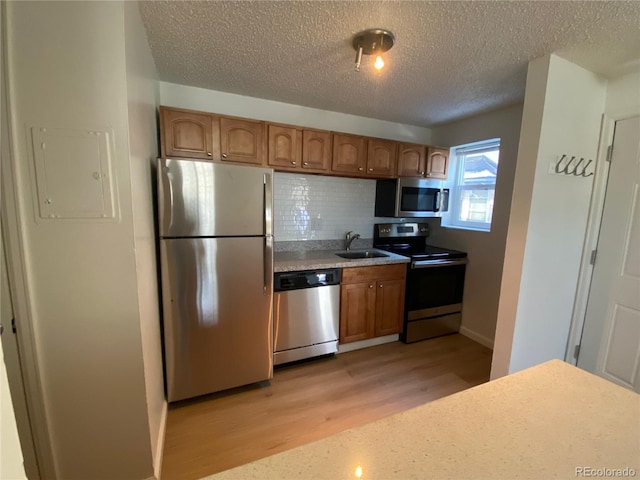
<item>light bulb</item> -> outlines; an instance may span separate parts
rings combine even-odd
[[[374,64],[375,69],[379,71],[384,67],[384,62],[381,56],[377,56],[377,57]]]

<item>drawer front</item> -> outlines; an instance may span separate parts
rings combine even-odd
[[[381,280],[402,279],[406,278],[406,264],[402,263],[398,264],[362,267],[343,268],[342,277],[342,284],[364,282]]]
[[[407,322],[404,334],[405,335],[404,342],[409,343],[417,341],[457,332],[459,331],[461,322],[461,313],[453,313],[455,314],[445,315]]]

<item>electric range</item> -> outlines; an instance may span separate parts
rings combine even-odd
[[[406,343],[409,343],[459,331],[462,317],[462,302],[468,253],[425,244],[429,233],[429,225],[425,223],[388,223],[375,225],[373,246],[378,249],[410,257],[411,261],[407,267],[407,278],[405,288],[405,303],[403,327],[399,338]]]

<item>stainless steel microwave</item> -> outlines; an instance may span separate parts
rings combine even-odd
[[[441,187],[440,182],[418,178],[401,178],[395,179],[377,180],[376,188],[375,217],[438,217],[448,211],[449,197],[449,189]]]

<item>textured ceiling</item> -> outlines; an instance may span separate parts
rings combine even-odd
[[[139,3],[152,51],[161,80],[176,83],[397,122],[428,127],[519,102],[523,99],[528,61],[552,52],[583,67],[610,77],[640,69],[640,2],[526,1],[383,1],[153,1]],[[396,44],[385,56],[386,66],[380,75],[373,72],[371,56],[365,56],[361,73],[354,72],[355,51],[351,45],[353,34],[368,28],[384,28],[395,33]]]

